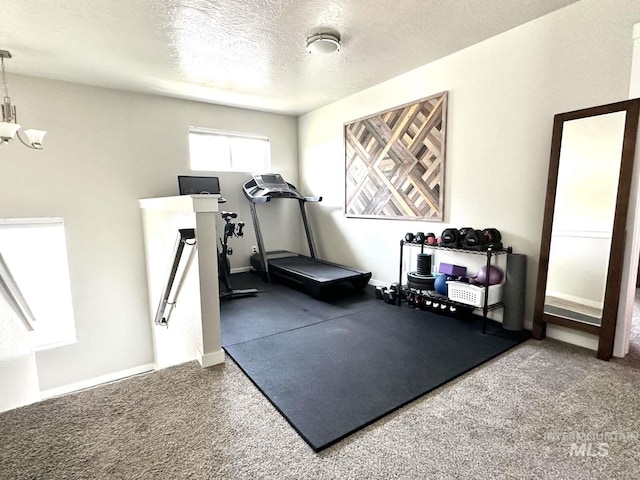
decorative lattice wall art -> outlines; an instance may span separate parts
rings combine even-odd
[[[447,106],[447,91],[435,95],[345,124],[346,194],[345,214],[350,217],[443,221],[446,110]]]

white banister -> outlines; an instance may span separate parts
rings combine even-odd
[[[11,272],[0,252],[0,292],[5,298],[7,302],[13,309],[28,331],[33,331],[35,324],[35,318],[30,308]]]

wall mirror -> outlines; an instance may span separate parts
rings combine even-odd
[[[597,357],[606,360],[612,356],[624,254],[627,215],[640,108],[640,99],[631,100],[555,115],[554,120],[551,153],[537,285],[532,336],[538,339],[544,338],[548,322],[599,336]]]

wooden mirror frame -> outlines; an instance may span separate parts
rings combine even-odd
[[[617,318],[626,236],[627,217],[640,112],[640,99],[633,99],[619,102],[555,115],[554,120],[548,180],[543,224],[532,333],[532,337],[539,340],[545,337],[547,324],[550,323],[594,334],[599,337],[597,359],[608,360],[612,357]],[[626,111],[621,161],[610,252],[606,283],[602,320],[600,326],[565,318],[544,312],[552,228],[564,122],[612,113]]]

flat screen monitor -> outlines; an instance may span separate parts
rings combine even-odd
[[[220,186],[218,177],[190,176],[178,176],[179,195],[204,194],[220,194]]]

